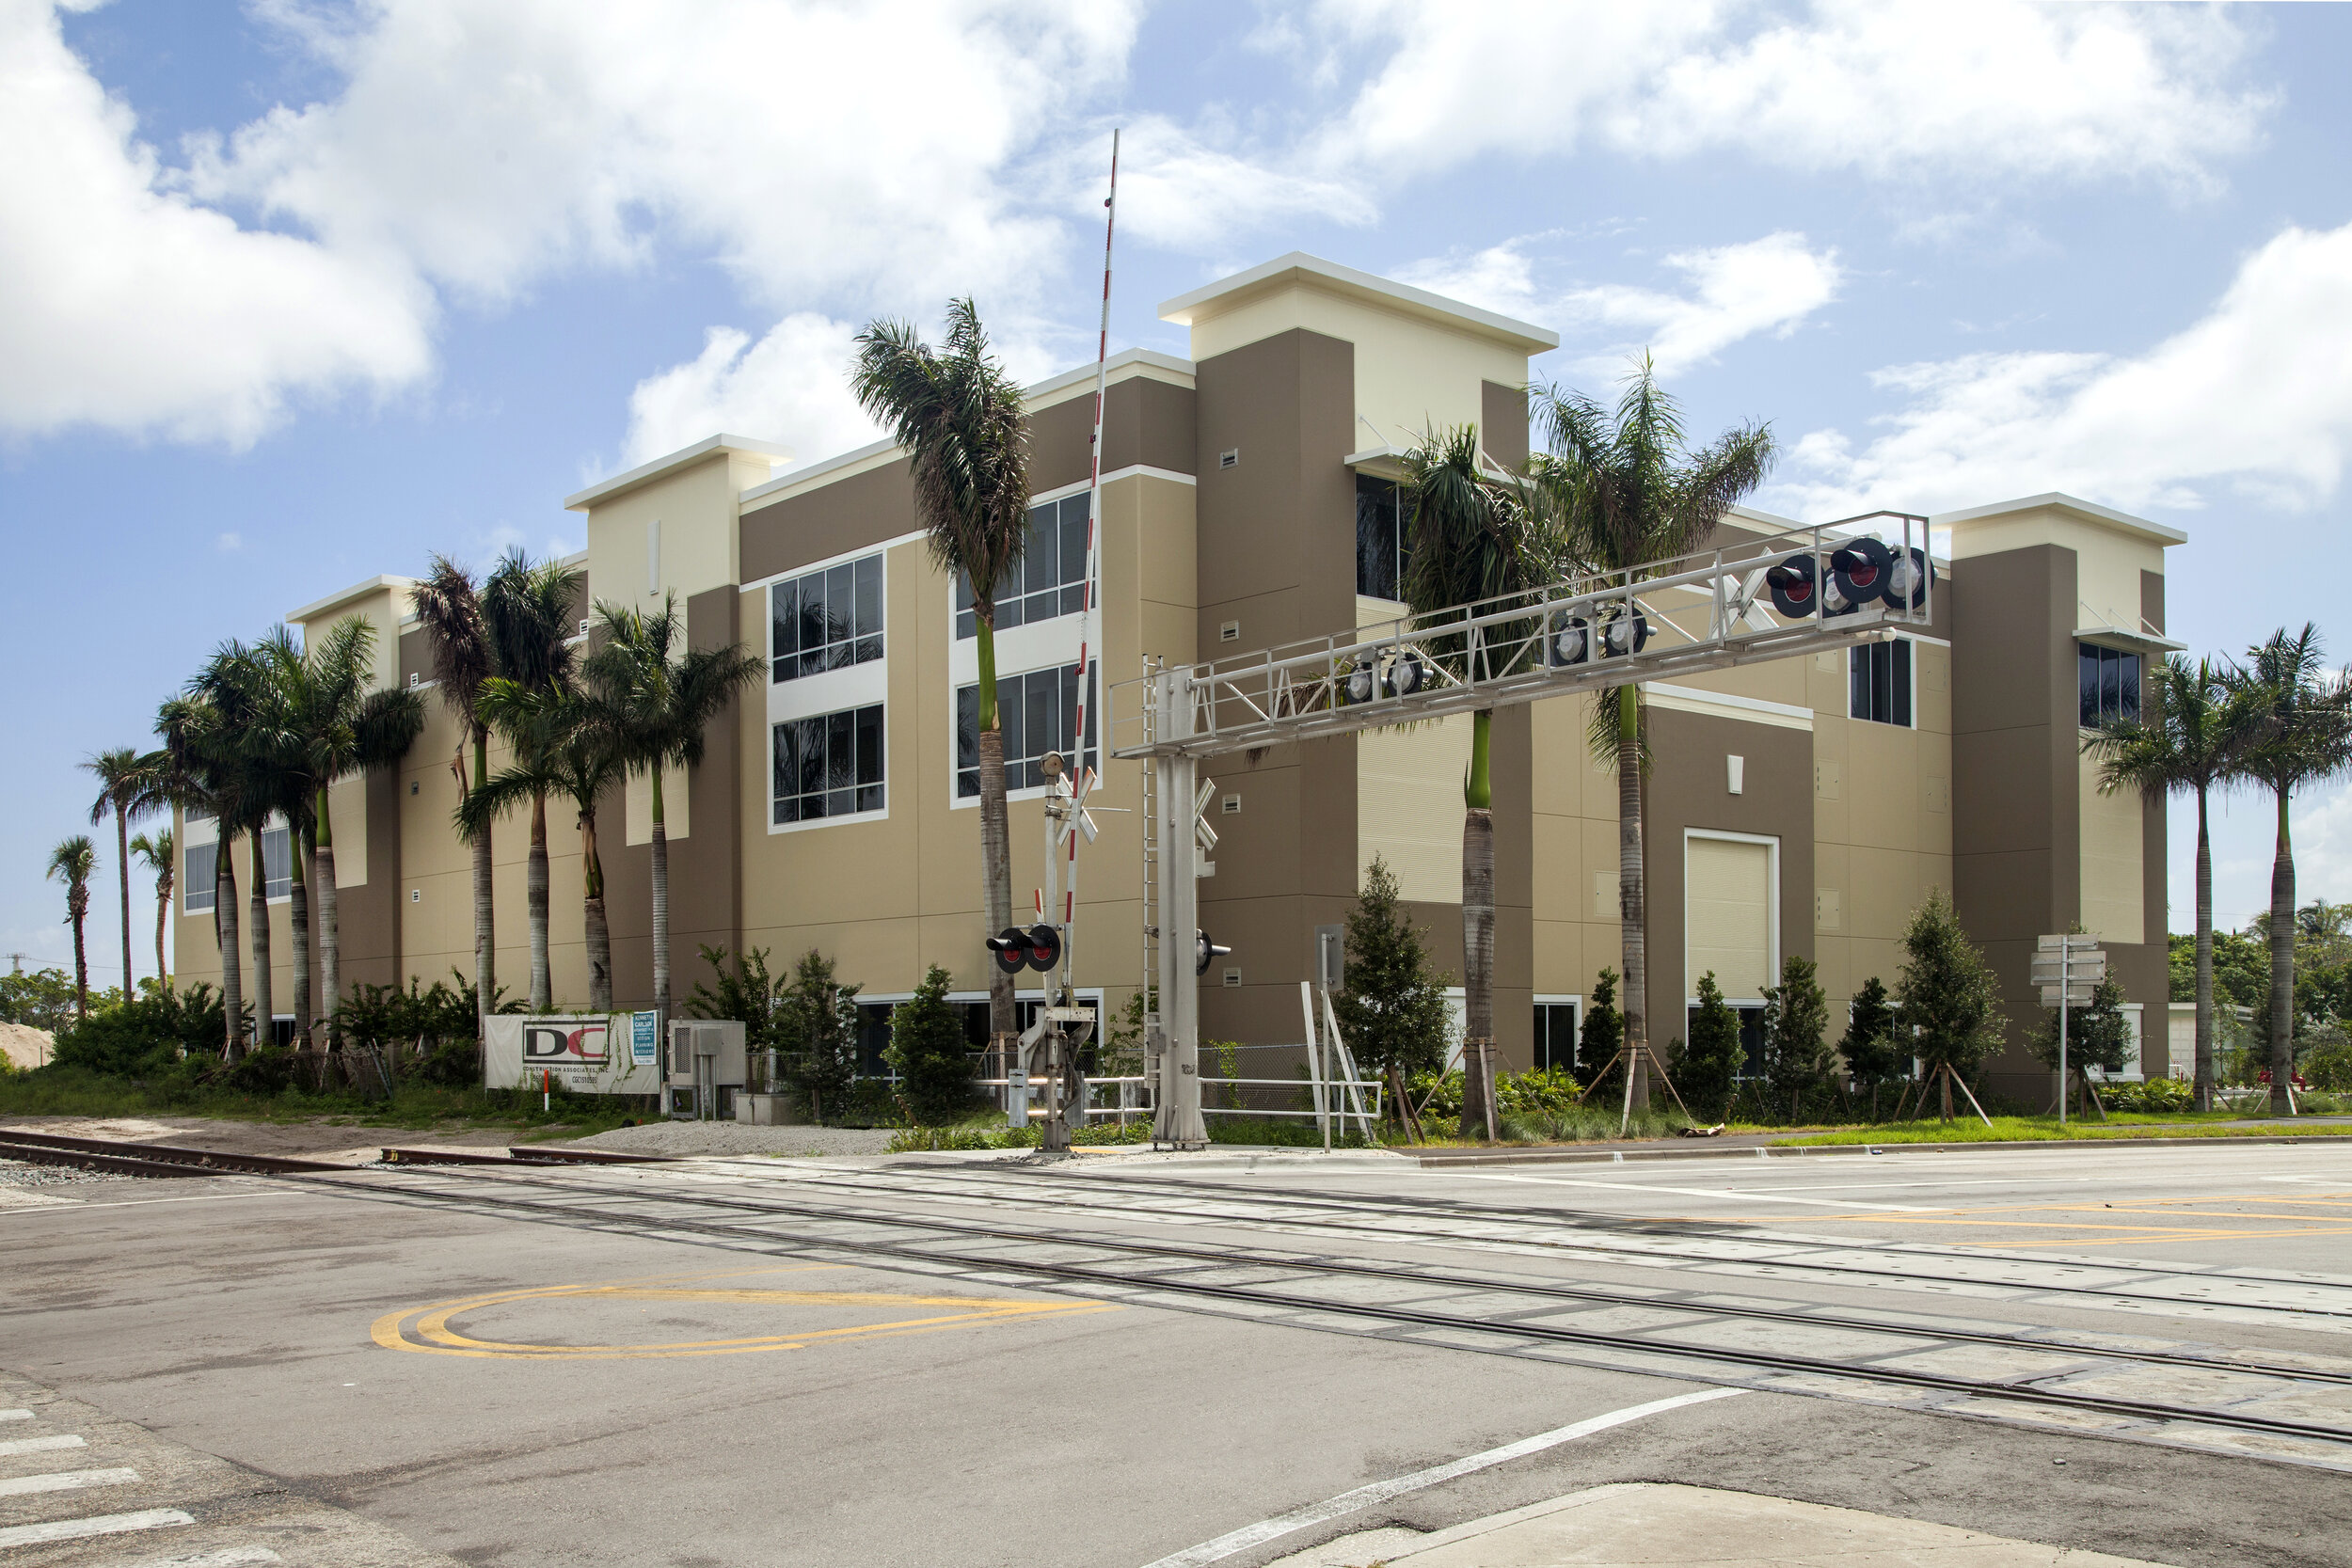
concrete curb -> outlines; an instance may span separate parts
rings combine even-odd
[[[1756,1145],[1743,1148],[1464,1150],[1416,1156],[1422,1169],[1502,1164],[1593,1163],[1616,1164],[1648,1161],[1738,1158],[1746,1155],[1758,1158],[1917,1152],[2003,1151],[2157,1147],[2170,1149],[2199,1146],[2239,1147],[2352,1143],[2352,1132],[2284,1136],[2223,1136],[1929,1142],[1814,1146]]]

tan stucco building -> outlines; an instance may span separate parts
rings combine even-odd
[[[1787,953],[1817,958],[1835,1009],[1869,975],[1895,981],[1903,922],[1931,888],[1945,888],[1999,968],[2015,1022],[2036,1018],[2024,971],[2034,936],[2080,924],[2105,938],[2133,1008],[2166,1018],[2165,814],[2161,803],[2098,793],[2079,746],[2084,720],[2137,701],[2142,662],[2166,647],[2163,555],[2179,532],[2058,494],[1946,514],[1932,633],[1653,685],[1648,821],[1652,1034],[1674,1035],[1701,973],[1750,1007]],[[568,497],[586,521],[585,598],[644,606],[676,594],[698,646],[740,641],[770,659],[770,680],[745,689],[699,768],[666,787],[678,994],[707,974],[696,946],[767,947],[780,966],[815,945],[878,1002],[906,994],[932,962],[984,994],[977,811],[969,736],[975,651],[955,583],[928,559],[900,453],[887,442],[790,469],[782,447],[720,435]],[[1153,655],[1175,662],[1275,645],[1395,614],[1394,454],[1427,430],[1475,421],[1493,458],[1526,454],[1528,358],[1557,344],[1543,328],[1295,253],[1167,303],[1162,317],[1190,327],[1189,359],[1136,349],[1112,359],[1104,438],[1098,696]],[[1375,854],[1393,867],[1443,966],[1459,974],[1461,785],[1467,719],[1216,758],[1217,875],[1201,885],[1202,924],[1234,950],[1202,984],[1203,1036],[1270,1044],[1299,1038],[1297,990]],[[1499,1045],[1515,1066],[1563,1058],[1600,967],[1618,963],[1614,782],[1584,751],[1585,697],[1565,696],[1498,713],[1495,724]],[[345,983],[471,974],[470,858],[451,829],[457,735],[440,709],[401,769],[337,788]],[[1012,779],[1015,905],[1041,879],[1037,757],[1069,743],[1093,373],[1088,365],[1033,388],[1033,541],[1017,591],[999,591],[998,668]],[[1097,812],[1104,832],[1086,855],[1076,974],[1115,1006],[1141,981],[1141,820],[1133,810]],[[620,1006],[650,996],[647,790],[635,783],[600,814]],[[363,613],[382,629],[380,680],[423,686],[432,673],[404,578],[381,577],[293,612],[305,628]],[[577,836],[552,813],[554,992],[586,998]],[[215,976],[208,823],[186,824],[178,943],[187,978]],[[522,821],[496,834],[499,978],[518,992],[527,974]],[[1141,765],[1108,762],[1097,807],[1138,805]],[[285,903],[273,905],[278,1006],[287,1009]],[[1730,537],[1792,525],[1743,510],[1724,519]],[[2167,1030],[2149,1029],[2143,1068],[2167,1070]],[[2012,1055],[2015,1092],[2039,1092]]]

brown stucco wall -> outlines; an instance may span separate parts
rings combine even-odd
[[[1530,438],[1527,392],[1524,388],[1506,386],[1488,381],[1481,384],[1482,413],[1481,442],[1488,455],[1507,466],[1521,463],[1529,455]]]
[[[1194,389],[1133,375],[1108,388],[1104,414],[1104,473],[1139,465],[1179,473],[1198,473]],[[1030,483],[1034,494],[1086,481],[1093,406],[1090,387],[1086,393],[1039,411],[1032,417],[1030,434]]]
[[[750,582],[909,533],[918,527],[905,459],[748,510],[741,515],[739,560],[741,581]]]

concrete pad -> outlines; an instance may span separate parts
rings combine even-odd
[[[1637,1483],[1597,1487],[1422,1536],[1391,1528],[1359,1533],[1277,1561],[1267,1568],[1365,1568],[1373,1563],[1424,1568],[1582,1568],[1586,1565],[1756,1565],[1759,1568],[1898,1568],[1917,1563],[1941,1568],[2160,1568],[2143,1561],[1998,1537],[1953,1527],[1772,1497],[1680,1485]]]

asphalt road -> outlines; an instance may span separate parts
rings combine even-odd
[[[1155,1292],[1089,1292],[973,1265],[879,1266],[818,1248],[744,1245],[650,1217],[632,1234],[535,1213],[383,1199],[407,1174],[303,1180],[115,1180],[38,1188],[51,1202],[0,1210],[0,1370],[177,1451],[219,1458],[254,1483],[375,1531],[373,1562],[715,1564],[1141,1564],[1317,1501],[1602,1415],[1713,1386],[1703,1376],[1619,1370],[1600,1353],[1558,1361],[1308,1313],[1237,1315]],[[2352,1358],[2351,1317],[2278,1309],[2297,1273],[2352,1291],[2352,1155],[2319,1148],[1724,1160],[1441,1173],[1375,1161],[1180,1164],[1126,1158],[1040,1172],[943,1161],[857,1164],[535,1179],[534,1202],[593,1208],[592,1183],[708,1206],[771,1196],[914,1220],[1523,1274],[1629,1291],[1701,1284],[1727,1299],[2228,1349],[2272,1357]],[[1231,1556],[1245,1565],[1388,1522],[1432,1529],[1608,1481],[1677,1481],[1792,1497],[2174,1564],[2341,1563],[2352,1540],[2352,1491],[2340,1468],[1878,1402],[1859,1385],[1820,1398],[1757,1389],[1655,1415],[1395,1497]],[[0,1550],[0,1561],[132,1562],[165,1553],[114,1539]],[[2326,1419],[2352,1426],[2352,1387],[2297,1394]],[[56,1472],[54,1456],[0,1452],[0,1480]],[[1559,1226],[1634,1249],[1615,1258],[1560,1246]],[[1836,1337],[1744,1324],[1754,1342]],[[330,1560],[280,1529],[282,1560]]]

